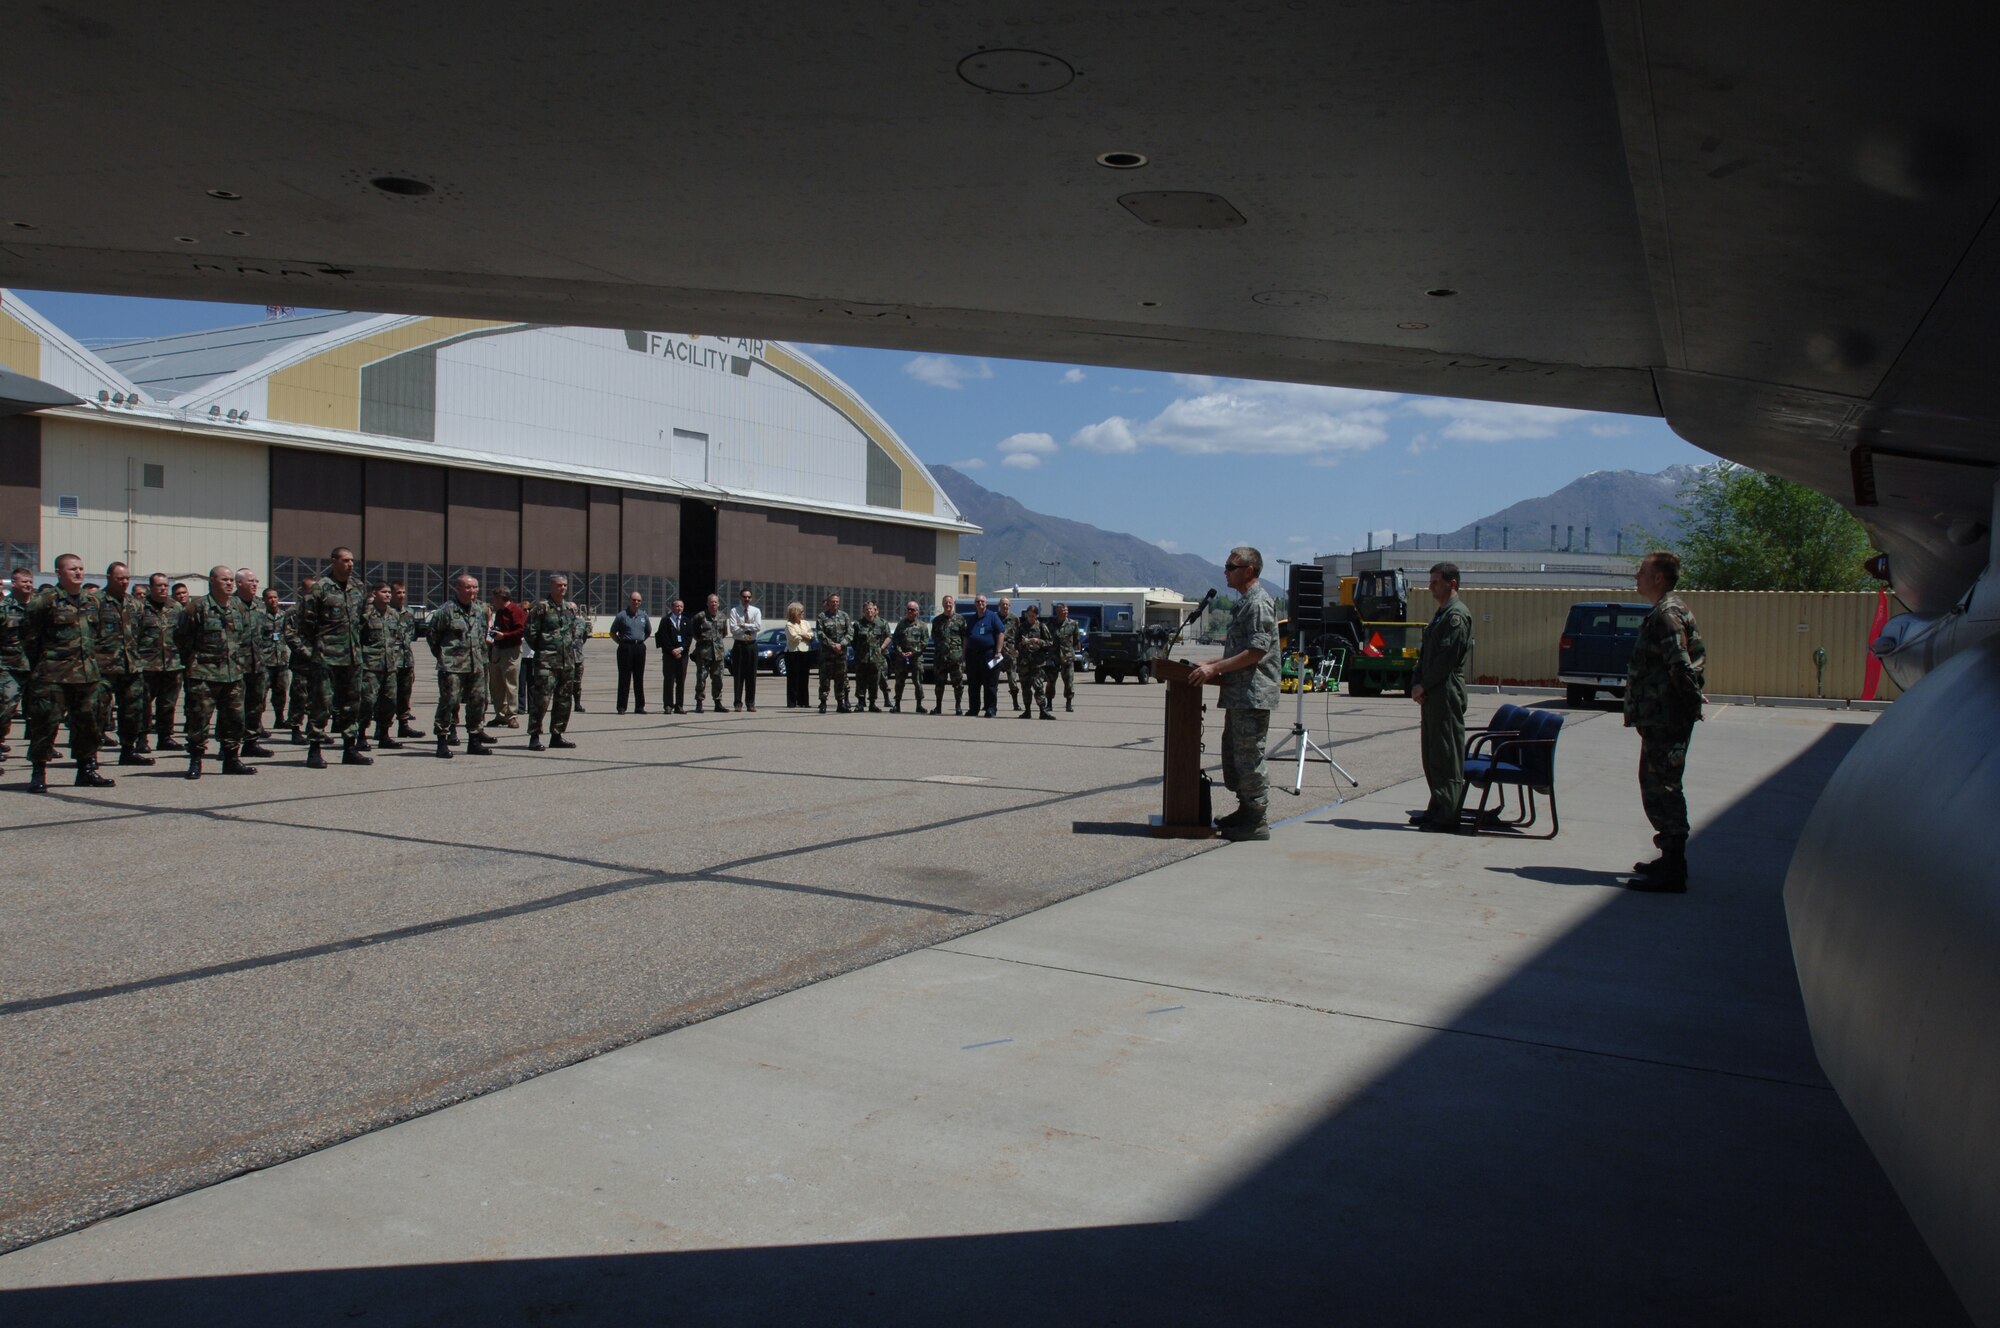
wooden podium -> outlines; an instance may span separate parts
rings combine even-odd
[[[1203,705],[1202,688],[1189,681],[1192,664],[1165,658],[1152,664],[1152,673],[1166,682],[1163,799],[1163,814],[1151,823],[1151,833],[1157,837],[1210,838],[1218,833],[1201,812],[1201,749]]]

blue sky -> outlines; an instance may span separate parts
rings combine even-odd
[[[949,463],[1033,509],[1136,535],[1174,551],[1199,553],[1217,562],[1234,543],[1254,543],[1270,558],[1306,557],[1364,546],[1368,533],[1448,531],[1521,499],[1545,494],[1594,469],[1657,471],[1671,464],[1715,459],[1677,438],[1657,419],[1320,387],[991,358],[931,355],[810,344],[803,346],[867,400],[927,464]],[[262,320],[264,307],[21,291],[22,299],[83,341],[164,334]]]

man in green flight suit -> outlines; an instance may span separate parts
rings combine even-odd
[[[1420,706],[1421,756],[1429,793],[1428,807],[1410,819],[1421,831],[1457,833],[1465,785],[1463,761],[1467,699],[1465,671],[1473,641],[1471,613],[1458,594],[1460,571],[1455,563],[1439,562],[1430,569],[1428,588],[1439,606],[1424,633],[1411,699]]]
[[[66,716],[70,726],[72,753],[77,763],[76,786],[110,788],[116,782],[98,772],[97,754],[101,741],[97,702],[101,680],[95,652],[96,592],[83,588],[83,559],[67,552],[54,561],[58,582],[35,593],[26,612],[23,632],[24,648],[32,668],[28,698],[31,774],[29,792],[47,792],[46,765],[55,758],[57,733]]]
[[[923,682],[921,675],[921,660],[923,647],[927,638],[927,626],[921,619],[919,601],[911,600],[906,603],[904,617],[897,623],[890,641],[891,664],[895,679],[894,697],[890,709],[900,714],[906,685],[914,678],[916,714],[925,713],[922,704]]]
[[[833,689],[839,713],[849,712],[847,650],[853,636],[853,620],[841,608],[840,595],[831,593],[824,601],[822,611],[816,620],[816,638],[820,651],[819,713],[826,714],[829,689]]]
[[[367,598],[364,580],[354,572],[354,552],[342,545],[332,550],[327,572],[301,600],[300,635],[310,646],[315,662],[316,686],[313,690],[307,768],[324,769],[321,746],[337,731],[343,746],[342,764],[370,765],[373,759],[359,749],[360,717],[358,704],[362,670],[357,655],[358,622]]]
[[[437,665],[439,694],[433,725],[437,758],[453,759],[449,739],[462,705],[467,736],[467,753],[474,756],[491,753],[491,740],[484,727],[491,618],[490,608],[478,599],[479,580],[462,572],[452,580],[452,598],[428,619],[428,643]]]
[[[575,744],[564,736],[572,712],[578,648],[576,637],[579,631],[587,631],[586,623],[567,600],[568,580],[560,573],[549,579],[547,595],[529,610],[524,643],[533,654],[530,705],[529,750],[544,751],[541,733],[545,718],[549,721],[549,748],[573,748]]]
[[[931,622],[931,634],[934,645],[934,676],[936,689],[932,714],[941,716],[943,694],[948,680],[953,690],[955,715],[963,715],[963,695],[966,682],[965,668],[967,629],[966,619],[956,612],[954,595],[944,595],[941,601],[942,611]]]
[[[254,775],[258,771],[241,761],[246,730],[243,675],[244,644],[252,628],[235,593],[235,576],[225,564],[210,570],[208,595],[191,601],[175,625],[175,642],[185,670],[185,717],[189,780],[201,779],[208,740],[212,726],[223,754],[222,772],[227,775]]]
[[[886,700],[886,647],[892,628],[880,618],[878,606],[870,600],[864,606],[861,619],[854,624],[854,640],[856,656],[856,709],[879,713],[878,694]]]
[[[251,568],[241,567],[235,570],[235,606],[242,621],[242,649],[240,662],[244,695],[243,708],[244,722],[253,742],[262,736],[268,736],[262,725],[270,684],[270,672],[267,664],[269,625],[264,621],[262,601],[258,592],[259,580]]]
[[[1702,718],[1706,650],[1691,612],[1675,593],[1681,562],[1672,552],[1655,550],[1643,558],[1635,574],[1636,588],[1654,606],[1640,627],[1629,664],[1624,706],[1625,725],[1637,729],[1641,739],[1639,775],[1642,806],[1655,832],[1654,841],[1662,856],[1650,862],[1636,863],[1627,888],[1648,892],[1684,893],[1688,882],[1686,846],[1690,831],[1683,784],[1686,755],[1694,724]]]
[[[267,692],[272,713],[272,725],[279,730],[288,727],[291,652],[288,640],[288,620],[275,586],[264,588],[260,601],[261,614],[258,625],[261,659],[266,671]],[[259,739],[270,734],[260,731]]]
[[[157,738],[157,751],[168,752],[184,750],[181,743],[174,735],[174,719],[181,687],[182,664],[174,640],[174,628],[183,609],[172,598],[170,580],[164,573],[151,573],[147,591],[137,606],[133,619],[134,648],[140,663],[146,690],[145,724],[138,750],[150,754],[153,749],[147,742],[148,733]]]

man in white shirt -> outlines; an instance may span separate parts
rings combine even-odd
[[[732,648],[731,666],[734,677],[734,701],[733,710],[755,712],[755,695],[757,671],[756,641],[763,624],[762,611],[753,604],[751,590],[745,589],[740,592],[739,603],[729,611],[728,624]]]

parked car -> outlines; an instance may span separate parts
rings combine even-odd
[[[1559,642],[1558,678],[1566,687],[1569,707],[1588,706],[1600,690],[1623,697],[1629,662],[1640,627],[1651,608],[1649,604],[1624,602],[1585,602],[1572,605]]]
[[[756,666],[759,671],[783,676],[787,671],[784,653],[786,634],[784,626],[763,629],[758,635],[756,641]]]

